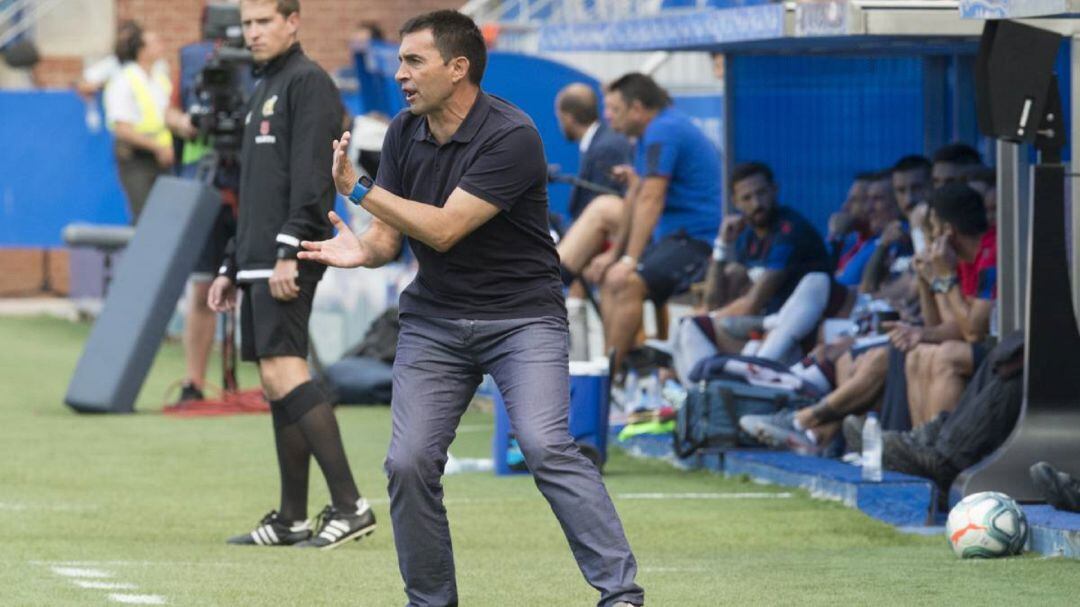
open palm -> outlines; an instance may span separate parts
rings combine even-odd
[[[298,253],[298,258],[315,261],[330,266],[345,268],[352,268],[364,265],[368,262],[370,256],[366,248],[352,231],[335,212],[329,211],[329,218],[337,233],[332,239],[321,241],[304,241],[300,244],[303,250]]]

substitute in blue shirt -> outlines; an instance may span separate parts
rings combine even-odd
[[[672,100],[666,91],[645,74],[629,73],[608,84],[605,97],[605,117],[613,130],[638,139],[635,168],[621,167],[620,172],[629,181],[625,200],[595,199],[558,247],[565,282],[581,274],[588,282],[601,285],[601,315],[604,320],[606,349],[616,349],[616,364],[632,345],[641,323],[642,303],[646,297],[659,304],[703,278],[711,249],[710,241],[718,231],[720,209],[720,161],[718,153],[706,136],[685,116],[669,108]],[[603,250],[605,241],[611,245]]]

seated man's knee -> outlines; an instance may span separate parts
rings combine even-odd
[[[972,373],[973,359],[971,345],[964,341],[948,341],[939,344],[935,350],[930,366],[932,375],[968,376]]]
[[[881,348],[874,348],[864,353],[859,359],[860,363],[858,368],[865,374],[884,377],[888,370],[889,348],[879,347]]]

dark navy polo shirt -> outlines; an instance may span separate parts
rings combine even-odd
[[[441,207],[457,187],[501,209],[499,213],[442,254],[412,237],[408,241],[420,264],[417,277],[402,294],[399,311],[444,318],[489,320],[549,316],[565,317],[565,307],[558,267],[558,257],[548,226],[547,165],[541,138],[531,118],[508,101],[480,92],[471,110],[450,140],[440,146],[429,130],[426,118],[403,111],[393,119],[384,141],[376,184],[402,198]]]
[[[801,215],[789,207],[779,205],[774,213],[765,237],[759,237],[752,227],[748,226],[741,232],[736,242],[736,261],[750,269],[757,268],[786,271],[784,282],[766,305],[765,314],[777,312],[804,276],[812,272],[830,272],[830,260],[823,240],[815,228]]]

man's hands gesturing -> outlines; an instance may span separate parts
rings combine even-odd
[[[333,157],[332,174],[336,189],[343,196],[349,196],[359,179],[347,154],[351,134],[346,130],[339,140],[333,141]]]
[[[372,256],[369,250],[335,212],[330,211],[328,216],[338,234],[332,239],[314,242],[310,241],[302,241],[301,246],[303,250],[298,253],[298,259],[310,260],[336,267],[351,268],[371,264]]]

